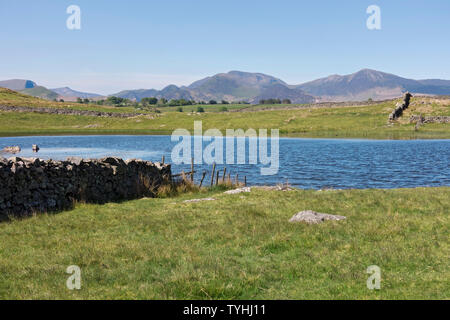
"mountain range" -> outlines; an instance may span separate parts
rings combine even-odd
[[[319,79],[296,86],[295,87],[318,97],[324,101],[360,101],[369,99],[378,100],[395,98],[401,95],[403,91],[408,91],[418,94],[441,95],[446,95],[450,94],[450,80],[431,79],[427,80],[415,80],[404,78],[391,74],[368,69],[364,69],[349,75],[332,75],[328,77]]]
[[[409,79],[383,72],[368,69],[364,69],[350,75],[334,75],[297,85],[290,85],[283,81],[270,75],[237,71],[231,71],[227,73],[222,73],[196,81],[188,86],[180,86],[170,85],[161,90],[151,89],[137,89],[123,91],[110,95],[118,97],[139,101],[143,98],[148,97],[202,101],[214,100],[218,101],[225,100],[230,102],[243,101],[251,103],[257,103],[263,99],[289,99],[294,103],[308,103],[326,101],[361,101],[369,99],[380,100],[399,97],[405,90],[417,94],[440,95],[450,95],[450,80],[433,79],[419,80]],[[48,99],[57,99],[74,100],[78,98],[98,99],[103,97],[99,94],[76,91],[67,87],[50,89],[40,86],[30,80],[10,80],[0,81],[0,87],[4,87],[27,94]]]

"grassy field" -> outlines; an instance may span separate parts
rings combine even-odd
[[[82,298],[137,299],[341,299],[450,299],[449,240],[450,188],[418,188],[420,189],[321,191],[267,191],[252,189],[251,193],[227,195],[218,190],[163,199],[144,199],[117,204],[97,205],[78,204],[75,209],[55,215],[40,215],[30,218],[0,224],[0,299],[78,299]],[[329,221],[319,225],[293,224],[287,222],[294,213],[308,209],[347,216],[347,221]],[[66,287],[68,265],[78,265],[82,271],[82,290],[69,291]],[[366,267],[377,264],[381,269],[381,290],[367,290]],[[198,203],[182,203],[185,199],[208,197],[218,200]]]
[[[161,113],[151,113],[147,115],[128,118],[109,118],[85,116],[6,112],[0,112],[0,136],[39,135],[61,135],[72,134],[76,135],[91,134],[170,134],[177,128],[184,128],[192,131],[194,120],[203,120],[203,129],[216,128],[225,133],[225,129],[254,128],[280,129],[281,136],[302,137],[347,138],[366,138],[383,139],[450,138],[450,126],[446,124],[427,124],[416,130],[415,125],[409,123],[409,116],[413,114],[432,115],[450,115],[450,99],[419,98],[413,98],[411,107],[407,110],[401,120],[393,124],[386,123],[389,113],[394,109],[396,101],[385,102],[368,106],[330,107],[315,107],[292,109],[282,105],[272,106],[225,105],[229,112],[220,112],[221,105],[202,106],[206,112],[202,113],[190,112],[198,106],[183,107],[185,112],[177,112],[175,107],[160,108]],[[70,108],[82,110],[125,112],[142,112],[130,107],[126,108],[108,107],[70,103],[57,103],[22,95],[13,95],[3,92],[0,96],[0,105],[14,105],[43,107]],[[274,110],[260,110],[271,106]]]

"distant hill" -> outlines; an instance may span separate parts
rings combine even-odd
[[[68,87],[64,87],[60,88],[50,89],[52,91],[58,94],[59,96],[70,100],[71,99],[81,98],[86,99],[84,98],[91,99],[101,97],[101,95],[93,93],[89,93],[77,91],[72,89]]]
[[[148,97],[156,97],[159,93],[159,91],[154,89],[137,89],[135,90],[125,90],[111,95],[113,96],[139,101],[143,98]]]
[[[274,77],[259,73],[252,73],[236,71],[232,71],[227,73],[222,73],[196,81],[187,87],[179,87],[171,85],[159,91],[151,89],[145,91],[144,89],[123,91],[113,95],[124,98],[133,98],[138,101],[145,97],[153,97],[169,99],[182,99],[200,101],[205,101],[214,100],[218,101],[225,100],[230,102],[235,101],[257,102],[261,98],[278,98],[282,99],[287,98],[296,103],[305,103],[314,101],[314,97],[306,94],[300,89],[294,88],[289,88],[287,84],[283,81]]]
[[[450,80],[432,79],[428,79],[426,80],[418,80],[421,84],[425,85],[436,86],[446,87],[450,87]]]
[[[36,97],[51,100],[57,99],[74,100],[78,98],[83,98],[93,99],[102,97],[101,95],[93,93],[89,93],[77,91],[72,89],[68,87],[57,88],[53,89],[48,89],[45,87],[37,85],[36,83],[30,80],[16,79],[0,81],[0,87],[5,88],[19,92]]]
[[[319,96],[321,100],[340,101],[360,101],[370,99],[379,100],[393,98],[400,96],[405,90],[415,93],[439,95],[450,94],[450,81],[444,80],[415,80],[404,78],[391,74],[369,69],[364,69],[355,73],[348,75],[332,75],[328,77],[319,79],[296,86],[293,88],[299,88],[312,95]]]
[[[56,93],[44,87],[40,86],[35,86],[35,87],[19,91],[19,92],[36,97],[37,97],[49,100],[58,99],[59,95]]]
[[[240,100],[251,100],[262,94],[266,90],[275,85],[287,86],[287,84],[281,80],[265,74],[257,73],[252,73],[237,71],[231,71],[227,73],[220,73],[193,83],[187,88],[199,99],[208,100],[212,99],[233,101]]]
[[[0,81],[0,87],[1,87],[16,91],[19,91],[36,87],[36,83],[30,80],[16,79],[10,79],[12,80],[8,80]]]

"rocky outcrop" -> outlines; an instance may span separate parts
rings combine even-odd
[[[139,116],[144,116],[149,114],[137,113],[131,113],[109,112],[105,112],[84,110],[80,110],[57,108],[31,107],[14,106],[0,106],[0,111],[11,112],[26,112],[41,113],[63,115],[90,116],[97,117],[102,117],[125,118],[129,118]]]
[[[310,224],[316,224],[321,223],[327,220],[342,220],[346,219],[346,217],[337,215],[333,215],[329,214],[315,212],[310,210],[306,210],[308,211],[303,211],[296,214],[288,221],[291,222],[304,222]]]
[[[403,103],[398,103],[397,102],[396,107],[389,117],[389,121],[393,121],[398,119],[398,118],[402,116],[404,110],[406,110],[409,106],[412,95],[408,92],[407,91],[404,95],[404,98]]]
[[[72,207],[74,201],[79,201],[93,203],[102,203],[146,197],[153,197],[159,186],[171,180],[171,168],[169,164],[162,164],[139,160],[130,160],[124,161],[119,158],[110,157],[101,159],[93,159],[69,158],[65,161],[42,160],[33,158],[29,159],[14,157],[9,159],[0,158],[0,220],[5,220],[9,215],[18,216],[30,215],[35,212],[58,211]]]

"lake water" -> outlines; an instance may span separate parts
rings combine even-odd
[[[271,185],[287,182],[293,186],[306,189],[334,188],[338,189],[357,188],[400,188],[424,186],[450,186],[450,140],[369,140],[307,139],[281,138],[280,142],[279,155],[279,170],[276,175],[264,176],[259,172],[262,165],[219,165],[216,167],[221,170],[226,166],[233,178],[237,173],[242,180],[245,175],[249,185]],[[23,151],[15,156],[63,160],[70,156],[77,156],[87,158],[98,158],[106,156],[116,156],[126,159],[134,158],[159,162],[164,154],[166,162],[171,162],[171,151],[178,142],[171,142],[170,136],[39,136],[37,137],[14,137],[0,138],[0,150],[6,146],[19,145]],[[206,180],[210,182],[211,165],[196,165],[196,170],[208,172]],[[172,172],[190,171],[190,165],[174,165]],[[38,144],[41,150],[36,154],[31,151],[32,144]],[[204,147],[209,143],[203,142]],[[13,155],[2,155],[8,157]]]

